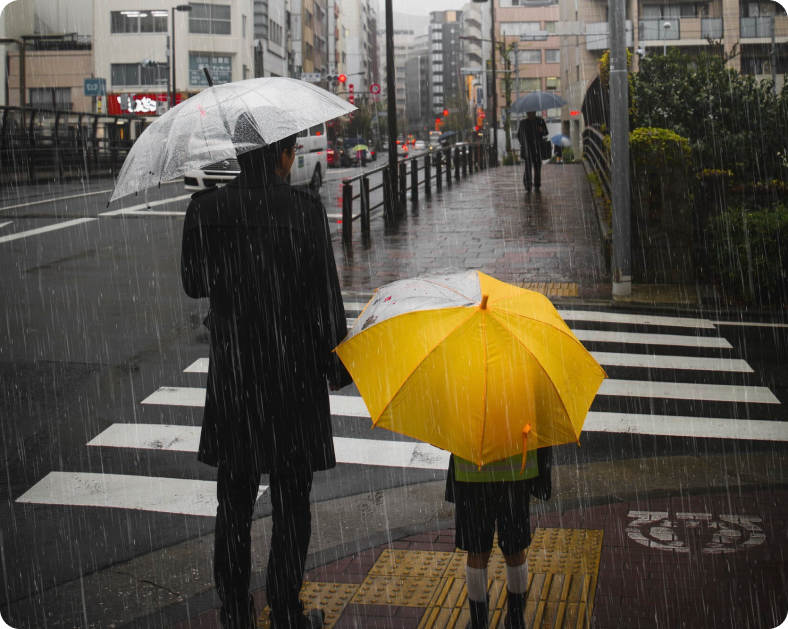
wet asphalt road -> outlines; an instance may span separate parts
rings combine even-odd
[[[189,538],[212,534],[213,518],[128,509],[16,502],[52,472],[209,481],[215,479],[215,470],[198,463],[192,452],[85,445],[114,424],[200,426],[200,407],[140,404],[162,387],[203,387],[206,374],[183,372],[198,359],[207,357],[207,335],[201,323],[208,306],[185,297],[180,287],[179,263],[182,216],[189,198],[177,182],[150,193],[153,212],[142,210],[140,197],[106,208],[107,193],[94,194],[40,203],[38,198],[16,198],[21,207],[0,210],[0,259],[3,270],[3,326],[0,359],[3,458],[0,462],[0,524],[2,528],[3,586],[0,590],[0,606],[101,568]],[[722,338],[730,347],[703,348],[673,346],[659,353],[685,357],[744,360],[753,371],[737,372],[687,368],[657,369],[647,366],[607,366],[608,375],[614,380],[718,385],[721,390],[740,386],[745,398],[700,399],[690,390],[684,399],[636,395],[610,395],[596,401],[592,412],[742,419],[781,423],[788,420],[788,327],[718,325],[702,329],[686,329],[669,325],[631,324],[626,333]],[[594,432],[583,434],[580,447],[565,446],[558,459],[566,463],[687,453],[700,457],[723,450],[745,457],[763,452],[784,452],[784,442],[736,438],[676,437]],[[313,498],[318,501],[444,478],[442,470],[343,464],[315,479]],[[382,431],[370,435],[368,420],[350,416],[335,416],[335,436],[361,439],[402,440]],[[357,170],[330,170],[321,193],[329,215],[341,177],[352,176]],[[624,354],[632,351],[632,344],[592,340],[585,342],[590,351]],[[622,331],[615,323],[590,321],[571,326],[591,332]],[[744,401],[757,389],[776,398],[768,403]],[[256,511],[261,517],[270,511],[264,497]],[[348,302],[364,301],[363,297],[347,297]],[[131,213],[105,214],[124,208]],[[350,386],[342,395],[357,394]]]

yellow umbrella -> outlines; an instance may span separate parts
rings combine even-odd
[[[569,329],[546,296],[501,282],[476,270],[452,275],[423,277],[394,282],[378,290],[336,351],[354,380],[370,412],[373,424],[429,443],[482,466],[521,453],[540,447],[578,441],[586,414],[606,374]]]

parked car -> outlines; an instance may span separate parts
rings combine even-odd
[[[426,144],[423,140],[418,140],[414,143],[413,147],[415,151],[425,151],[426,149]]]
[[[401,141],[397,140],[397,155],[401,157],[403,156],[406,157],[409,155],[409,151],[407,143],[405,141]]]
[[[288,178],[290,184],[296,186],[308,185],[313,190],[319,190],[328,166],[328,147],[325,124],[321,123],[299,133],[297,139],[298,152]],[[237,159],[229,159],[186,173],[184,183],[187,190],[198,190],[224,184],[238,176],[240,169]]]
[[[382,145],[382,151],[386,152],[387,151],[389,150],[389,145],[388,141],[384,141]]]
[[[339,153],[335,148],[333,143],[328,143],[327,150],[327,168],[335,167],[339,166],[340,157]]]

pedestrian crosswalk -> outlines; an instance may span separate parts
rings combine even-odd
[[[608,372],[582,429],[588,435],[609,434],[698,439],[723,439],[788,442],[788,422],[777,396],[719,332],[717,324],[706,319],[633,314],[578,309],[559,311],[578,337]],[[66,471],[51,472],[17,500],[21,502],[104,507],[201,516],[216,515],[215,485],[211,481]],[[375,431],[367,438],[334,437],[334,446],[338,463],[350,466],[445,470],[449,454],[429,445]],[[114,423],[85,443],[89,448],[111,448],[129,452],[153,451],[191,453],[197,452],[201,428],[189,425],[141,423]],[[199,408],[205,404],[205,380],[210,358],[197,356],[183,366],[183,385],[168,382],[144,395],[139,402],[150,409],[170,409],[170,418],[177,418],[177,407]],[[361,397],[339,393],[330,396],[330,410],[336,421],[347,427],[348,420],[369,427],[369,413]],[[349,303],[349,314],[358,313],[366,304]],[[356,320],[349,315],[348,327]]]

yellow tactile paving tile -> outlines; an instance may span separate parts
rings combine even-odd
[[[388,575],[384,576],[367,576],[359,587],[358,591],[351,600],[352,604],[387,605],[399,607],[427,607],[441,584],[441,579],[437,577],[404,577],[397,575]]]
[[[308,582],[303,584],[300,597],[304,604],[306,610],[321,608],[325,614],[324,627],[330,629],[338,622],[345,608],[359,589],[358,584]],[[270,610],[267,606],[258,617],[257,624],[257,629],[270,629],[269,614]]]
[[[406,577],[442,577],[454,554],[450,552],[399,550],[384,550],[368,574],[372,576],[395,575]]]

